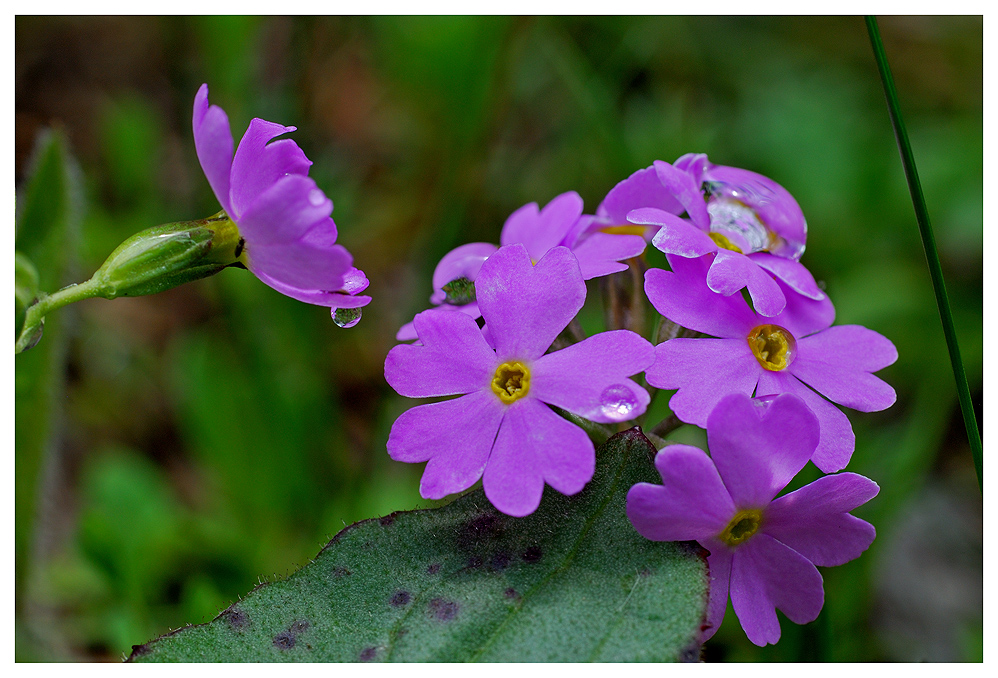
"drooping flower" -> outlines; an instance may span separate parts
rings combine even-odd
[[[233,140],[226,112],[216,105],[209,105],[207,84],[201,86],[195,98],[193,112],[193,132],[198,159],[213,191],[228,218],[238,230],[239,237],[234,256],[267,285],[290,297],[308,303],[329,307],[335,318],[337,309],[358,309],[370,302],[370,297],[359,294],[369,285],[362,271],[352,266],[352,256],[342,245],[336,244],[337,228],[331,217],[333,203],[308,175],[311,162],[293,140],[275,138],[297,128],[253,118],[233,155]]]
[[[835,311],[830,299],[812,300],[787,290],[787,308],[772,318],[755,313],[740,295],[724,296],[714,293],[704,282],[711,255],[695,260],[672,255],[667,256],[673,272],[653,268],[645,273],[645,291],[653,306],[665,317],[679,325],[717,338],[676,338],[657,345],[655,364],[647,370],[647,382],[661,389],[679,389],[670,402],[671,409],[682,421],[703,427],[711,411],[724,396],[733,393],[762,396],[791,393],[803,399],[819,419],[822,435],[812,461],[825,473],[840,470],[847,465],[855,445],[855,438],[847,416],[829,401],[865,412],[884,410],[895,402],[896,396],[892,387],[871,373],[893,364],[898,355],[893,343],[878,333],[857,325],[831,327]]]
[[[797,293],[816,301],[825,297],[811,274],[798,260],[804,249],[806,237],[806,223],[798,204],[782,186],[764,176],[743,169],[712,165],[703,154],[681,156],[674,166],[658,160],[654,164],[655,172],[662,185],[682,204],[688,218],[681,218],[672,212],[652,207],[636,209],[627,215],[630,223],[653,226],[659,229],[652,241],[655,247],[668,254],[691,258],[715,254],[707,278],[708,287],[715,292],[727,296],[746,288],[757,312],[766,316],[776,316],[786,305],[786,295],[776,280],[780,280]]]
[[[571,250],[578,262],[584,280],[628,269],[623,260],[640,255],[646,246],[644,240],[634,235],[605,233],[588,229],[592,216],[582,214],[583,200],[576,192],[568,192],[555,197],[542,209],[535,203],[530,203],[518,209],[507,218],[500,235],[500,245],[524,244],[532,261],[539,261],[552,247],[563,246]],[[463,286],[474,282],[483,261],[498,248],[490,243],[469,243],[449,252],[436,267],[433,278],[434,291],[430,301],[442,310],[458,310],[476,319],[481,316],[474,299],[455,298],[444,290],[445,285],[458,280]],[[416,340],[416,332],[411,322],[401,328],[396,337],[400,341]]]
[[[711,552],[708,558],[711,579],[705,640],[711,637],[722,622],[729,594],[733,608],[749,640],[760,646],[780,640],[780,627],[775,611],[778,607],[793,622],[801,624],[815,620],[823,605],[823,580],[815,566],[836,566],[854,559],[869,547],[875,536],[874,526],[848,513],[877,495],[878,484],[853,472],[827,476],[779,498],[773,499],[806,464],[818,440],[818,422],[803,401],[788,394],[755,401],[744,395],[730,395],[720,401],[706,422],[710,458],[699,448],[679,444],[667,446],[654,459],[664,485],[641,483],[631,487],[627,497],[627,515],[637,532],[655,541],[695,540]]]
[[[529,515],[538,507],[545,482],[564,494],[575,494],[591,479],[595,466],[595,449],[586,433],[547,407],[553,405],[593,421],[611,423],[629,420],[643,413],[650,399],[646,390],[627,377],[643,371],[653,360],[652,344],[630,330],[603,332],[559,351],[544,353],[583,305],[586,291],[577,260],[566,247],[552,247],[533,265],[525,245],[505,245],[485,261],[476,279],[477,300],[490,332],[491,343],[485,339],[475,320],[464,313],[422,312],[413,320],[420,345],[398,345],[389,352],[385,364],[385,378],[399,394],[409,397],[462,396],[455,399],[413,407],[395,421],[386,447],[392,459],[407,462],[427,462],[420,485],[422,497],[436,499],[467,489],[482,477],[485,494],[497,509],[513,516]]]

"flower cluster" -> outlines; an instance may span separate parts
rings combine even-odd
[[[898,358],[891,341],[859,325],[832,327],[834,305],[801,262],[808,228],[799,205],[781,185],[752,171],[712,164],[704,154],[688,154],[671,164],[659,161],[616,184],[591,215],[583,214],[583,201],[574,191],[554,197],[542,210],[534,202],[515,211],[503,225],[499,245],[472,242],[448,253],[433,272],[432,306],[398,331],[398,344],[385,359],[385,379],[404,397],[458,397],[411,408],[395,421],[388,443],[389,456],[403,462],[426,462],[420,493],[433,500],[468,489],[479,480],[496,509],[520,517],[536,511],[546,484],[565,495],[580,492],[594,475],[594,443],[577,423],[641,424],[657,389],[676,390],[669,404],[678,421],[706,428],[711,456],[685,444],[663,446],[655,460],[663,485],[638,484],[628,492],[627,515],[638,532],[651,540],[697,540],[707,551],[712,584],[704,640],[719,627],[729,597],[750,641],[761,645],[779,640],[778,608],[798,624],[815,619],[823,604],[823,581],[815,566],[835,566],[857,557],[874,540],[874,527],[848,513],[877,494],[876,483],[850,472],[828,476],[783,497],[776,496],[810,460],[825,474],[845,468],[856,444],[849,420],[837,404],[867,412],[888,408],[896,399],[892,388],[873,374]],[[606,314],[624,321],[586,339],[573,321],[587,299],[584,280],[607,275],[609,297],[620,298],[627,269],[644,272],[644,287],[631,285],[633,303],[647,301],[677,331],[655,347],[641,336],[640,314]],[[643,254],[648,242],[664,253],[671,270],[648,269]],[[653,441],[669,432],[668,419],[649,429]]]

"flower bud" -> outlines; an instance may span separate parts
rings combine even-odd
[[[136,296],[157,293],[185,283],[212,275],[230,265],[238,263],[242,248],[238,228],[222,211],[214,216],[206,219],[160,225],[138,233],[124,241],[107,259],[93,277],[100,290],[97,296],[111,299],[121,296]]]

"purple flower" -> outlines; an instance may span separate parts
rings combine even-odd
[[[659,541],[695,540],[711,552],[708,558],[711,580],[705,640],[712,636],[722,622],[730,590],[731,604],[749,640],[760,646],[780,640],[780,626],[774,609],[778,608],[798,625],[815,620],[823,605],[823,580],[815,566],[836,566],[854,559],[869,547],[875,536],[874,526],[848,513],[877,495],[879,488],[875,482],[851,472],[828,476],[774,500],[776,496],[804,466],[818,441],[818,422],[803,401],[789,394],[759,401],[743,395],[729,395],[710,413],[706,428],[711,458],[698,448],[679,444],[666,447],[654,459],[664,485],[638,484],[629,489],[626,514],[638,532],[649,539]]]
[[[782,281],[796,292],[814,300],[825,297],[809,271],[797,261],[803,252],[806,236],[806,224],[798,204],[784,188],[766,177],[746,170],[709,164],[704,154],[682,156],[674,166],[661,161],[655,161],[654,168],[660,182],[683,205],[689,219],[679,218],[675,213],[652,207],[644,207],[630,212],[627,219],[632,223],[660,227],[652,242],[664,253],[690,258],[715,254],[706,282],[712,291],[728,296],[746,287],[757,311],[764,316],[776,316],[786,305],[785,293],[774,278]]]
[[[645,275],[645,291],[653,306],[665,317],[682,326],[717,338],[676,338],[656,346],[656,363],[646,371],[649,384],[664,389],[679,389],[670,402],[671,409],[682,421],[703,427],[711,411],[724,396],[733,393],[762,396],[789,393],[801,397],[819,419],[822,435],[812,460],[824,473],[839,470],[847,465],[856,443],[848,417],[819,394],[838,404],[865,412],[882,410],[892,405],[897,397],[892,387],[871,373],[893,364],[898,354],[892,342],[872,330],[854,325],[831,327],[835,311],[829,299],[813,300],[787,291],[786,310],[771,318],[755,314],[740,295],[722,296],[710,290],[704,280],[710,256],[698,260],[669,255],[668,259],[674,273],[652,268]]]
[[[638,234],[650,242],[659,229],[658,224],[652,227],[637,225],[628,221],[627,216],[632,211],[641,208],[653,208],[677,215],[682,214],[686,209],[666,187],[659,178],[654,165],[637,171],[614,186],[597,208],[593,221],[589,228],[606,234]]]
[[[650,400],[647,391],[627,377],[644,370],[654,360],[651,343],[627,330],[604,332],[557,352],[544,353],[583,305],[586,291],[577,260],[566,247],[552,247],[534,266],[524,244],[503,246],[483,264],[475,284],[478,303],[490,330],[491,342],[487,342],[474,319],[464,313],[422,312],[413,320],[421,345],[398,345],[389,352],[385,364],[385,378],[400,395],[417,398],[458,395],[462,397],[414,407],[401,415],[392,426],[387,448],[392,459],[407,462],[427,462],[419,489],[424,498],[437,499],[466,489],[482,477],[485,494],[497,509],[515,517],[531,514],[538,506],[545,482],[564,494],[576,494],[591,479],[595,466],[594,446],[585,432],[548,408],[550,404],[596,422],[612,423],[629,420],[643,413]]]
[[[196,151],[203,170],[227,217],[237,225],[240,238],[236,253],[237,258],[264,283],[286,295],[307,303],[330,307],[334,315],[337,308],[358,308],[370,303],[370,296],[358,296],[369,284],[363,272],[353,267],[351,254],[336,242],[337,230],[331,216],[333,204],[307,175],[311,162],[292,139],[271,140],[296,128],[253,118],[233,157],[233,140],[227,116],[221,108],[208,102],[208,88],[206,84],[198,90],[193,107],[193,129]]]
[[[535,202],[524,205],[508,217],[501,232],[500,241],[501,245],[524,244],[532,261],[539,261],[552,247],[561,246],[569,248],[577,259],[584,280],[626,270],[628,265],[621,260],[640,255],[644,251],[645,241],[636,235],[602,233],[588,228],[593,217],[582,214],[584,202],[576,192],[568,192],[555,197],[541,210]],[[443,288],[447,283],[462,278],[469,282],[474,282],[482,264],[497,248],[489,243],[471,243],[457,248],[445,255],[436,268],[433,277],[434,292],[430,300],[442,310],[459,311],[475,318],[482,317],[475,301],[455,304],[449,301]],[[413,323],[406,323],[395,336],[401,342],[418,338]]]

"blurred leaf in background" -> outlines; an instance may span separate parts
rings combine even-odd
[[[418,497],[419,469],[391,462],[384,449],[391,423],[406,405],[383,383],[383,362],[399,326],[427,305],[433,267],[444,252],[467,241],[496,241],[504,220],[515,208],[576,189],[591,212],[615,183],[655,160],[696,152],[773,177],[798,199],[810,224],[806,263],[836,303],[838,324],[861,323],[893,340],[901,358],[881,374],[898,392],[898,404],[883,413],[852,415],[858,446],[849,469],[878,481],[882,493],[858,514],[876,525],[879,537],[864,558],[826,572],[826,609],[811,626],[785,625],[780,644],[759,650],[728,624],[706,645],[707,660],[971,660],[982,656],[982,512],[923,254],[863,20],[857,17],[300,17],[16,17],[15,22],[16,171],[22,196],[32,177],[29,156],[43,127],[60,127],[82,168],[88,205],[79,248],[62,248],[88,276],[119,241],[144,227],[210,215],[219,209],[196,160],[190,126],[194,92],[206,81],[239,135],[254,115],[299,128],[292,135],[314,162],[310,173],[334,202],[339,237],[370,277],[373,300],[356,328],[336,329],[325,310],[291,301],[237,269],[151,297],[81,303],[76,334],[51,324],[37,350],[63,336],[65,405],[56,472],[45,485],[22,452],[34,440],[21,419],[36,410],[20,387],[33,351],[18,358],[17,422],[18,572],[31,565],[21,544],[49,544],[43,571],[34,574],[51,637],[31,646],[18,631],[18,658],[115,659],[170,628],[209,620],[263,578],[283,577],[315,555],[328,538],[353,521],[429,504]],[[983,23],[981,17],[887,17],[880,21],[939,245],[975,403],[981,400],[983,340]],[[22,498],[41,487],[50,520],[35,522]],[[587,309],[583,326],[598,330],[599,309]],[[26,253],[44,277],[59,271]],[[699,432],[684,426],[673,437],[693,440]]]

